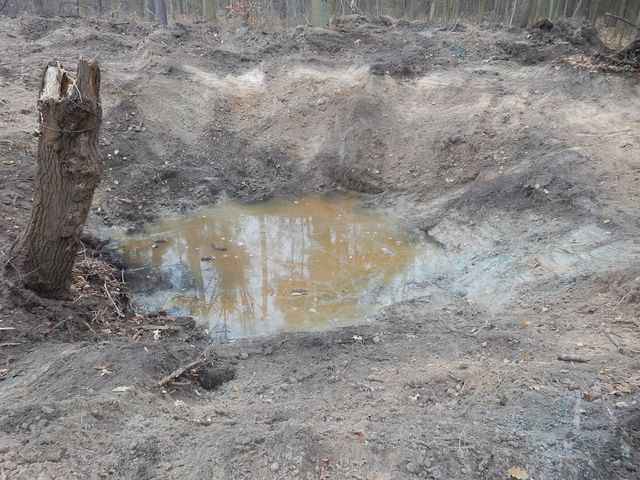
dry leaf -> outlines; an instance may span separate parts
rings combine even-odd
[[[360,442],[364,444],[368,443],[368,439],[365,433],[361,432],[353,432],[354,435],[356,439]]]
[[[510,476],[512,479],[521,480],[527,480],[530,478],[528,472],[524,469],[520,467],[513,466],[507,470],[507,472]]]
[[[616,391],[625,394],[631,394],[632,392],[631,388],[627,385],[620,384],[616,384],[615,387]]]

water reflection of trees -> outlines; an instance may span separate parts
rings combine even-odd
[[[166,242],[153,249],[151,240],[141,243],[128,242],[126,255],[137,262],[169,267],[176,271],[176,265],[186,266],[192,278],[192,288],[181,295],[190,314],[207,320],[211,332],[220,336],[247,336],[276,331],[282,328],[295,329],[332,320],[357,317],[368,303],[381,300],[366,297],[365,292],[375,286],[390,284],[413,260],[415,247],[406,243],[397,246],[389,224],[354,210],[350,202],[339,203],[310,199],[297,204],[257,205],[238,207],[221,207],[203,218],[199,216],[172,226],[170,221],[157,228],[172,231]],[[306,289],[307,295],[291,296],[291,290]],[[222,243],[227,251],[216,250]],[[206,259],[215,255],[215,261]]]

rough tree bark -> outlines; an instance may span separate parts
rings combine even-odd
[[[11,248],[5,268],[8,276],[23,286],[33,290],[42,296],[68,299],[73,266],[83,228],[90,209],[94,191],[101,178],[102,166],[98,146],[99,132],[102,116],[100,96],[100,71],[97,59],[90,63],[81,59],[78,64],[75,82],[57,61],[50,62],[44,70],[38,102],[41,129],[37,157],[36,188],[29,223]]]

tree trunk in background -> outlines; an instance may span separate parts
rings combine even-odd
[[[628,3],[628,0],[622,0],[620,4],[620,8],[618,12],[618,14],[619,16],[624,18],[625,16]]]
[[[167,25],[167,15],[166,4],[165,0],[154,0],[155,21],[162,25]]]
[[[595,0],[595,1],[591,6],[591,21],[594,26],[595,26],[598,18],[599,9],[600,5],[600,0]]]
[[[572,15],[572,18],[575,18],[580,12],[582,4],[582,0],[579,0],[576,6]]]
[[[155,11],[155,5],[154,0],[144,0],[144,17],[149,20],[154,21],[155,21],[156,16]]]
[[[272,5],[278,18],[279,18],[286,21],[287,17],[287,0],[273,0]]]
[[[533,8],[534,0],[524,0],[524,3],[518,26],[522,28],[526,28],[528,26],[530,18]]]
[[[620,4],[619,8],[617,12],[612,8],[612,9],[608,11],[611,13],[617,13],[619,16],[624,18],[625,16],[626,9],[628,0],[620,0]],[[607,17],[606,20],[606,25],[610,27],[615,27],[617,21],[615,18],[611,17]]]
[[[29,222],[10,250],[9,260],[5,266],[8,277],[43,296],[65,298],[69,295],[72,270],[84,225],[91,206],[94,190],[100,181],[102,168],[98,147],[99,131],[102,115],[100,96],[100,70],[96,59],[91,64],[81,59],[78,64],[76,81],[72,80],[59,62],[50,62],[44,71],[38,104],[42,129],[38,145],[36,186]]]
[[[203,17],[208,20],[216,20],[216,0],[202,0],[202,5]]]
[[[37,16],[38,15],[44,16],[45,14],[44,0],[34,0],[33,5],[34,3],[34,12]]]
[[[136,0],[135,2],[131,2],[136,6],[131,6],[132,3],[127,2],[126,7],[130,9],[130,11],[135,11],[141,18],[145,18],[146,14],[145,12],[146,0]],[[118,10],[118,6],[113,5],[113,0],[112,0],[112,11]]]
[[[517,10],[517,0],[513,0],[513,4],[511,14],[511,16],[509,20],[509,27],[511,27],[513,26],[513,22],[516,10]]]

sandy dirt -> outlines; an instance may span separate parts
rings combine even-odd
[[[106,240],[109,225],[137,229],[160,216],[230,199],[249,201],[343,190],[360,192],[366,204],[399,214],[441,244],[455,267],[421,286],[420,297],[382,308],[373,323],[316,333],[301,333],[215,344],[211,372],[228,372],[222,385],[209,391],[186,375],[164,390],[156,385],[163,376],[199,355],[210,342],[188,319],[136,318],[127,303],[127,274],[107,246],[87,245],[73,303],[46,301],[4,283],[0,300],[0,479],[400,479],[629,479],[640,478],[639,333],[640,84],[637,73],[617,73],[598,65],[592,54],[601,47],[583,30],[525,31],[466,25],[452,30],[398,20],[350,18],[326,29],[305,27],[273,33],[203,24],[160,27],[53,18],[1,18],[0,24],[0,251],[5,253],[28,217],[35,173],[36,94],[42,66],[55,57],[71,68],[79,56],[100,55],[103,67],[104,120],[101,143],[105,169],[86,232]],[[101,289],[107,276],[116,296],[117,310]],[[141,328],[155,321],[172,327],[156,332]],[[578,355],[587,363],[559,361],[560,355]],[[116,263],[113,271],[93,254]]]

